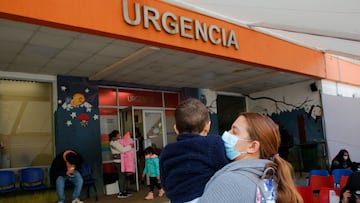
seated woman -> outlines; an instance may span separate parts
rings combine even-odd
[[[353,169],[353,163],[350,158],[348,151],[344,149],[341,149],[332,161],[331,164],[331,171],[333,171],[335,169]]]

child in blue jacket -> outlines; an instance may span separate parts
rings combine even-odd
[[[147,200],[152,200],[154,197],[154,187],[157,187],[159,191],[158,196],[161,197],[163,196],[165,192],[164,191],[161,186],[160,181],[160,180],[159,157],[154,153],[154,151],[152,147],[147,147],[145,150],[145,166],[144,168],[142,177],[144,178],[147,173],[150,179],[150,190],[146,197],[144,198]]]

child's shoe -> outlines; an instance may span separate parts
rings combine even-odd
[[[162,189],[160,189],[158,195],[160,197],[162,197],[164,195],[165,191]]]
[[[81,200],[77,198],[73,200],[72,203],[83,203],[83,201],[79,201]]]
[[[149,192],[145,198],[146,200],[150,200],[154,199],[154,195],[153,192]]]

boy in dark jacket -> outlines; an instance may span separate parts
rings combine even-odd
[[[161,183],[167,196],[171,201],[171,203],[180,203],[191,201],[196,202],[198,198],[202,195],[207,182],[216,171],[220,169],[230,161],[227,158],[224,143],[219,135],[207,135],[210,129],[210,118],[208,110],[204,104],[199,100],[191,98],[183,101],[177,107],[175,114],[175,123],[174,128],[177,135],[177,142],[168,144],[161,153],[160,158],[160,173]]]

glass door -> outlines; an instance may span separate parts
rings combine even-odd
[[[134,118],[134,110],[133,106],[128,108],[122,109],[119,110],[120,130],[120,135],[125,135],[125,133],[129,132],[132,140],[134,140],[134,147],[137,152],[139,149],[139,143],[137,138],[136,137]],[[137,157],[137,153],[134,153],[134,158],[135,158],[134,162],[135,166],[135,173],[131,174],[128,176],[129,180],[129,189],[134,187],[136,191],[139,191],[139,174]]]
[[[159,155],[161,151],[165,145],[166,141],[166,133],[164,118],[164,111],[158,110],[143,110],[143,121],[144,143],[144,148],[151,146],[154,148],[155,152]]]

